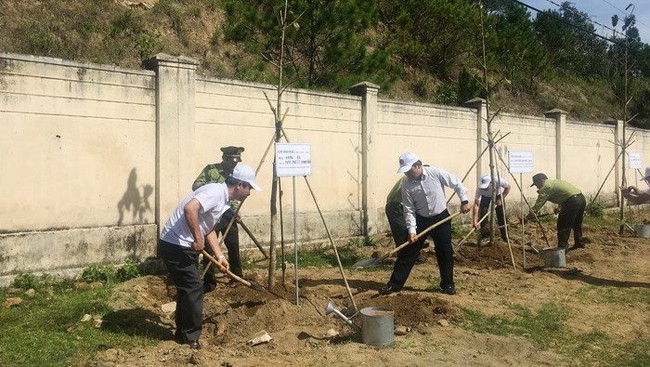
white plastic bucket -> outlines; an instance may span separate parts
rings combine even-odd
[[[545,248],[541,250],[541,255],[544,261],[546,267],[566,267],[566,253],[565,249],[559,248]]]
[[[650,224],[640,224],[635,226],[635,232],[637,237],[650,238]]]
[[[361,328],[362,339],[365,344],[373,346],[386,346],[391,345],[394,341],[394,311],[388,308],[380,307],[368,307],[360,310],[360,314],[362,315],[362,330]]]

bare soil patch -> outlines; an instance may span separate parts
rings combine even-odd
[[[165,276],[149,276],[135,279],[120,285],[113,305],[123,317],[125,332],[149,333],[161,339],[157,346],[127,351],[109,349],[98,353],[87,365],[96,366],[156,366],[187,365],[210,366],[309,365],[323,366],[346,365],[391,365],[430,366],[435,364],[465,366],[536,365],[571,365],[577,362],[574,357],[560,354],[556,348],[544,348],[524,337],[478,334],[461,328],[464,307],[489,315],[511,315],[513,304],[535,310],[550,301],[569,311],[569,327],[577,332],[600,331],[617,340],[647,339],[650,321],[648,304],[604,302],[592,293],[604,288],[648,293],[650,286],[648,239],[635,237],[630,233],[618,236],[618,228],[586,227],[585,234],[592,240],[588,248],[568,252],[566,268],[544,268],[541,256],[526,250],[526,268],[522,268],[524,253],[521,246],[521,227],[512,225],[512,258],[508,244],[499,240],[490,246],[479,246],[474,242],[463,243],[457,250],[455,272],[458,294],[449,297],[435,289],[438,273],[433,250],[427,248],[428,262],[415,267],[404,290],[388,296],[379,296],[377,291],[390,277],[390,268],[374,271],[346,270],[346,277],[358,308],[371,307],[387,307],[393,309],[396,329],[400,330],[392,346],[380,348],[366,345],[344,322],[333,314],[325,315],[325,307],[330,300],[346,315],[354,315],[354,308],[338,268],[299,268],[300,298],[297,306],[293,268],[286,269],[284,285],[280,277],[271,292],[259,292],[244,286],[229,287],[224,277],[219,288],[205,296],[203,350],[193,351],[172,341],[173,315],[163,312],[161,306],[174,300],[175,289]],[[526,228],[526,241],[537,248],[546,247],[538,228]],[[261,268],[245,272],[246,277],[262,285],[266,285],[266,270]],[[267,343],[251,346],[246,343],[261,331],[266,331],[273,339]],[[544,223],[550,241],[554,244],[553,223]],[[393,245],[386,240],[379,250],[388,251]],[[352,320],[360,325],[361,317],[356,315]],[[368,255],[379,248],[367,247]]]

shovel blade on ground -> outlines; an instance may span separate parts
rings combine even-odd
[[[373,259],[369,259],[361,260],[355,263],[352,267],[355,268],[370,267],[374,266],[379,265],[382,259],[378,258],[371,258]]]

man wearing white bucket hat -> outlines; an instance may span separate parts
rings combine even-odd
[[[451,242],[452,233],[450,220],[445,222],[418,239],[416,233],[425,229],[438,222],[444,221],[449,215],[444,190],[445,186],[454,189],[461,201],[460,212],[467,213],[471,208],[468,201],[467,190],[455,176],[439,168],[424,166],[416,154],[410,152],[402,154],[399,158],[399,167],[397,172],[405,174],[406,178],[403,183],[401,191],[405,222],[408,229],[408,240],[411,244],[399,251],[389,283],[378,291],[384,295],[399,291],[403,288],[424,244],[425,239],[430,236],[433,241],[440,274],[440,287],[443,292],[451,295],[456,293],[453,277],[453,248]]]
[[[214,228],[229,207],[228,203],[232,200],[243,200],[250,195],[250,189],[261,190],[255,181],[255,173],[249,166],[237,165],[224,183],[211,183],[204,185],[187,195],[176,208],[162,230],[158,245],[158,254],[164,261],[170,273],[171,278],[177,288],[175,318],[176,325],[175,338],[179,343],[187,344],[193,349],[200,349],[199,339],[202,327],[203,294],[204,296],[203,284],[198,267],[199,254],[205,247],[205,239],[223,268],[228,269],[229,265],[220,248]]]
[[[637,187],[633,186],[626,187],[628,188],[621,187],[621,192],[623,197],[628,200],[629,203],[634,204],[641,204],[650,202],[650,189],[645,191],[640,191]],[[643,180],[650,186],[650,167],[646,167],[644,176]]]
[[[479,227],[479,220],[488,213],[494,192],[496,190],[495,210],[502,240],[507,241],[507,235],[505,219],[505,215],[503,207],[503,201],[510,191],[511,187],[509,183],[502,177],[497,177],[491,178],[490,175],[483,175],[480,180],[476,190],[473,211],[473,225],[477,230]],[[482,243],[489,235],[490,231],[488,227],[488,221],[484,219],[480,223],[480,229],[479,242]]]

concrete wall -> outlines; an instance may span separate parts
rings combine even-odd
[[[3,194],[0,200],[0,252],[1,256],[0,279],[20,271],[66,270],[82,268],[90,262],[123,262],[128,255],[151,256],[156,229],[154,214],[155,148],[155,73],[148,71],[132,71],[103,66],[73,63],[56,59],[2,54],[0,58],[0,143],[3,151],[0,161],[0,190]]]
[[[93,262],[113,264],[154,255],[158,231],[180,199],[189,192],[194,178],[206,164],[221,160],[220,146],[244,145],[243,162],[259,170],[258,181],[264,190],[252,194],[242,208],[242,218],[261,242],[269,242],[270,208],[273,150],[268,151],[274,132],[274,118],[269,105],[276,106],[276,91],[274,86],[196,76],[196,60],[159,54],[146,65],[150,70],[137,71],[13,54],[0,54],[0,146],[4,147],[0,167],[0,217],[0,284],[7,284],[19,271],[74,273]],[[486,102],[476,98],[462,108],[378,99],[379,87],[366,81],[351,87],[348,95],[289,89],[282,96],[283,127],[288,140],[312,145],[312,176],[294,179],[299,243],[326,241],[326,233],[318,208],[334,239],[374,235],[387,230],[383,210],[386,194],[398,178],[396,157],[407,150],[417,152],[425,163],[440,167],[463,178],[472,195],[478,177],[489,170],[487,154],[476,159],[486,146],[487,114]],[[603,185],[601,196],[616,202],[616,183],[620,181],[620,162],[605,181],[619,151],[611,142],[621,138],[621,121],[609,125],[567,121],[567,114],[555,109],[544,116],[497,115],[490,125],[497,138],[509,134],[495,146],[506,162],[509,151],[534,151],[535,170],[576,183],[589,198]],[[293,242],[293,178],[281,179],[285,240]],[[650,132],[637,131],[629,151],[641,153],[645,163],[650,155]],[[532,174],[522,174],[524,195],[534,199],[535,191],[529,187]],[[239,234],[244,248],[255,248],[244,233]],[[629,183],[638,182],[634,171],[626,170]],[[504,165],[498,162],[497,168],[504,177],[509,177]],[[450,202],[455,209],[459,203],[457,197]],[[520,194],[515,187],[512,198]]]

